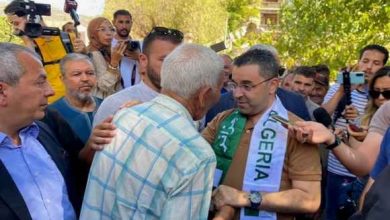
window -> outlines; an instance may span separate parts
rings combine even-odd
[[[278,24],[278,14],[274,13],[263,13],[261,16],[261,24],[266,25],[274,25]]]

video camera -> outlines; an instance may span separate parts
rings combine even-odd
[[[28,0],[24,0],[19,3],[21,8],[24,8],[25,12],[27,16],[27,22],[25,26],[24,33],[26,35],[32,38],[35,38],[40,36],[43,35],[55,36],[60,35],[60,29],[55,27],[44,27],[40,24],[41,18],[42,20],[41,16],[51,16],[51,8],[50,4],[40,4],[33,2],[35,1]]]
[[[139,41],[135,41],[129,40],[128,42],[127,40],[127,45],[126,50],[131,51],[136,51],[141,49],[140,47],[140,43]]]

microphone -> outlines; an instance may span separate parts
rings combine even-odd
[[[330,126],[333,130],[332,122],[332,119],[328,112],[323,108],[321,106],[313,111],[313,116],[317,122],[321,123],[322,124],[326,127],[329,128]]]
[[[70,14],[73,21],[74,21],[74,25],[75,27],[79,25],[80,25],[79,17],[77,13],[76,12],[78,5],[76,1],[74,0],[65,0],[64,8],[64,12]]]

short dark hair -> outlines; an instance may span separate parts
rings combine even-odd
[[[270,51],[261,49],[254,49],[246,52],[236,58],[235,59],[233,63],[235,66],[240,67],[246,65],[257,65],[259,68],[259,75],[265,78],[271,78],[278,77],[278,75],[280,67],[277,60],[276,61],[275,57]]]
[[[179,30],[162,27],[154,27],[144,39],[143,41],[142,48],[142,52],[147,55],[149,54],[150,47],[152,43],[156,40],[168,41],[172,43],[177,45],[182,43],[183,41],[183,33]]]
[[[369,90],[374,90],[375,82],[376,82],[378,78],[380,78],[384,76],[389,76],[390,78],[390,66],[385,66],[383,67],[376,72],[370,81],[369,86]]]
[[[122,9],[115,11],[113,15],[113,19],[115,20],[118,16],[130,16],[130,19],[132,19],[132,15],[131,14],[128,10],[127,10]]]
[[[385,65],[386,64],[388,60],[389,54],[388,50],[384,47],[380,45],[375,44],[371,44],[364,47],[364,48],[360,50],[360,52],[359,61],[362,57],[364,52],[368,50],[376,50],[382,53],[383,55],[384,53],[383,65]]]
[[[24,3],[24,1],[20,0],[14,0],[8,4],[4,9],[4,13],[7,14],[15,14],[20,17],[25,15],[27,14],[27,10],[23,7],[22,3]]]
[[[69,22],[71,21],[67,22],[63,25],[62,26],[62,31],[65,32],[65,29],[68,24],[74,25],[73,24],[73,22]]]
[[[295,75],[301,75],[307,78],[313,78],[314,80],[316,73],[316,72],[315,68],[307,66],[299,66],[297,67],[292,71],[295,77]]]
[[[330,70],[328,66],[324,64],[319,64],[312,67],[314,68],[316,73],[319,73],[323,75],[328,76],[330,75]]]

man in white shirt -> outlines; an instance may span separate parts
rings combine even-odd
[[[123,41],[133,42],[131,45],[139,45],[136,47],[131,47],[129,46],[121,60],[120,66],[120,70],[122,78],[122,83],[124,88],[132,86],[140,82],[141,80],[140,73],[139,75],[138,59],[140,51],[140,43],[137,41],[132,41],[132,37],[130,35],[131,30],[133,22],[132,17],[129,11],[121,9],[116,11],[113,16],[113,25],[115,26],[116,32],[112,42],[112,46],[115,46],[118,42]]]
[[[101,105],[95,115],[93,123],[94,126],[101,123],[105,119],[116,112],[122,105],[130,101],[136,100],[142,102],[146,102],[156,97],[159,93],[161,88],[160,83],[160,72],[162,63],[166,56],[181,43],[183,39],[183,35],[180,31],[163,27],[154,27],[151,31],[144,39],[143,47],[143,51],[140,55],[140,65],[145,71],[142,77],[142,81],[138,84],[122,90],[106,98]]]

